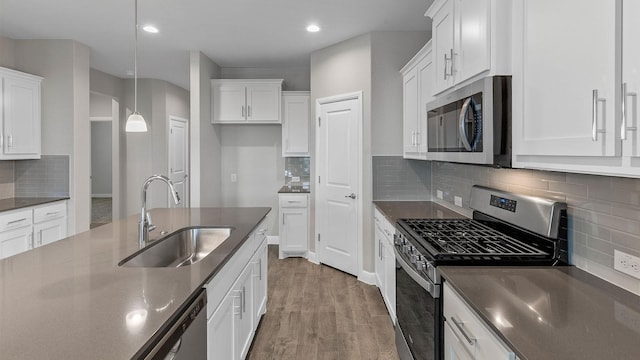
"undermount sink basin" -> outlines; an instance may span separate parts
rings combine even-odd
[[[232,228],[185,228],[171,234],[164,238],[157,240],[144,248],[121,261],[118,265],[126,267],[178,267],[191,265],[197,263],[208,255],[230,236]]]

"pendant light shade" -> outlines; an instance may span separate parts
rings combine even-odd
[[[135,0],[135,7],[134,11],[135,21],[135,37],[134,60],[134,111],[127,119],[125,129],[126,132],[147,132],[147,125],[144,119],[141,114],[137,110],[137,59],[138,37],[138,19],[137,12],[138,8],[137,3],[139,1]]]

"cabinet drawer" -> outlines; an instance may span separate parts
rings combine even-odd
[[[445,281],[443,295],[443,314],[446,322],[445,326],[450,326],[451,330],[456,336],[469,354],[473,355],[478,359],[515,359],[515,354],[507,348],[497,336],[484,323],[475,313]]]
[[[308,203],[306,195],[280,195],[279,203],[281,208],[306,208]]]
[[[66,206],[66,202],[59,202],[52,204],[35,208],[34,211],[34,217],[33,219],[34,223],[39,223],[44,221],[66,217],[66,213],[67,209]]]
[[[390,242],[393,242],[393,237],[395,233],[395,229],[394,225],[390,223],[384,215],[377,209],[375,209],[374,217],[375,223],[380,229]]]
[[[4,214],[0,214],[0,231],[10,230],[33,224],[32,223],[33,213],[31,209],[26,210],[22,210]]]

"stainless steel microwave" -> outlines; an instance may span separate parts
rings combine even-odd
[[[511,167],[512,109],[511,76],[494,76],[481,79],[438,98],[427,105],[427,158],[431,160],[490,165],[500,167]]]

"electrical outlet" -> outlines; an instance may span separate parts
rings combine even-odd
[[[614,250],[614,269],[624,273],[640,279],[640,258],[631,255],[618,250]]]
[[[231,176],[231,182],[233,183],[237,182],[237,175],[236,173],[232,173]]]
[[[437,190],[437,198],[442,200],[443,198],[443,192],[441,190]]]
[[[300,177],[298,176],[293,176],[291,179],[292,182],[300,182]]]
[[[458,196],[454,196],[454,202],[456,206],[462,207],[463,205],[463,201],[462,197]]]

